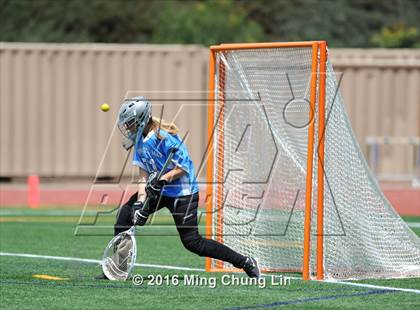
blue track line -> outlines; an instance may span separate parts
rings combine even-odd
[[[384,290],[371,290],[371,291],[349,294],[344,294],[328,296],[315,297],[309,298],[277,302],[265,304],[260,304],[249,306],[237,307],[231,308],[227,308],[224,310],[237,310],[250,309],[269,308],[289,305],[296,304],[312,302],[327,300],[332,300],[342,298],[351,297],[355,297],[373,295],[389,293],[392,293],[396,291]]]

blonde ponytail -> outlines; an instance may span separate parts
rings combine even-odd
[[[150,128],[155,131],[159,139],[165,138],[161,136],[158,131],[160,129],[162,129],[166,131],[170,134],[173,135],[177,134],[179,130],[177,126],[173,123],[169,123],[164,121],[164,120],[157,117],[152,117],[151,120],[151,124]]]

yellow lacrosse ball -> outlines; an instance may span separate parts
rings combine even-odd
[[[102,107],[100,107],[103,112],[105,112],[109,111],[110,107],[107,103],[105,103],[100,106]]]

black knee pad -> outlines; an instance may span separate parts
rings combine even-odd
[[[124,204],[118,211],[116,217],[116,224],[125,224],[127,223],[127,219],[131,216],[132,212],[132,206],[128,204]]]
[[[137,193],[136,193],[132,195],[127,203],[120,207],[117,213],[116,218],[116,222],[114,226],[114,235],[116,235],[119,233],[128,229],[132,226],[133,222],[132,223],[133,211],[133,205],[136,200],[137,202]]]
[[[190,251],[200,256],[205,256],[204,250],[204,240],[200,234],[196,233],[191,233],[180,237],[185,248]]]

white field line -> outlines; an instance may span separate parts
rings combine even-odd
[[[339,284],[353,286],[369,288],[380,289],[394,291],[399,291],[420,294],[420,290],[412,289],[401,288],[384,286],[373,285],[361,283],[349,282],[333,280],[312,280],[314,281],[322,283]],[[297,277],[281,276],[265,274],[261,274],[264,276],[268,277],[272,276],[277,277],[284,279],[285,278],[289,278],[298,280],[302,280],[303,279]]]
[[[64,216],[75,217],[80,217],[82,211],[78,210],[43,210],[35,211],[17,210],[10,210],[0,210],[0,216],[18,216],[23,217],[54,216],[58,216],[66,217]],[[420,222],[406,222],[409,227],[414,228],[420,228]],[[85,211],[84,216],[94,216],[98,213],[95,211]],[[164,213],[161,211],[160,215],[170,215],[170,212]]]
[[[330,283],[335,283],[348,285],[353,286],[370,288],[387,290],[396,291],[408,292],[413,293],[420,294],[420,290],[413,289],[401,288],[391,287],[374,285],[359,283],[351,282],[347,282],[330,280],[326,280],[323,282]]]
[[[409,227],[414,228],[420,228],[420,222],[405,222],[407,223]]]
[[[102,262],[100,260],[88,259],[73,257],[54,256],[19,253],[0,252],[0,256],[20,257],[33,258],[46,259],[55,260],[70,261],[90,263],[100,264]],[[324,281],[316,281],[321,283],[336,284],[354,286],[368,288],[388,290],[393,291],[397,291],[413,293],[420,294],[420,290],[403,288],[373,285],[360,283],[340,281],[330,280],[326,280]],[[206,269],[197,268],[193,268],[174,266],[166,265],[144,264],[137,264],[136,262],[135,266],[151,268],[157,268],[173,270],[192,271],[204,272]],[[274,277],[290,278],[296,280],[300,280],[302,279],[297,277],[279,276]],[[268,277],[272,275],[266,274],[261,275]]]
[[[101,262],[100,260],[88,259],[73,257],[52,256],[44,255],[40,255],[20,253],[16,253],[0,252],[0,256],[22,257],[31,258],[47,259],[54,260],[70,261],[90,263],[100,264]],[[135,266],[153,268],[157,268],[174,270],[193,271],[199,271],[204,272],[204,269],[194,268],[183,267],[163,265],[141,264],[136,263]]]

